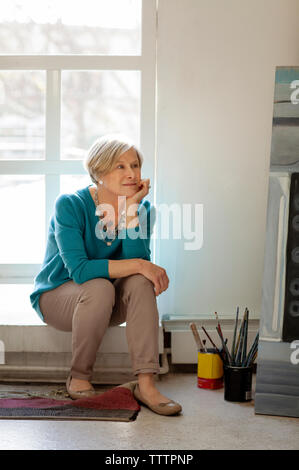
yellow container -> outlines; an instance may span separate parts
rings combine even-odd
[[[215,389],[223,387],[223,362],[219,354],[215,351],[209,352],[204,352],[198,351],[198,387],[203,388]]]

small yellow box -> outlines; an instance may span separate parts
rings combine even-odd
[[[215,351],[216,352],[202,352],[198,351],[198,386],[202,388],[221,388],[223,385],[223,362],[219,354]]]

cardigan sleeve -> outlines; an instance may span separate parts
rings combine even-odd
[[[124,259],[141,258],[151,261],[151,256],[150,243],[156,216],[156,211],[149,201],[145,201],[140,207],[138,211],[139,226],[132,228],[125,228],[119,231],[119,238],[123,239],[122,245],[123,257]]]
[[[81,207],[67,194],[62,194],[56,199],[55,204],[54,219],[55,237],[58,247],[60,255],[68,272],[71,279],[78,284],[84,283],[88,280],[99,277],[110,279],[108,267],[109,259],[89,259],[86,252],[83,236],[84,213]]]

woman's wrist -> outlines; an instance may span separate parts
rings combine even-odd
[[[138,226],[139,226],[139,220],[137,215],[135,216],[128,216],[126,219],[126,228],[134,228]]]
[[[146,260],[140,258],[135,260],[139,263],[137,263],[138,274],[143,274],[144,267],[146,262]]]
[[[135,274],[142,274],[144,262],[145,260],[138,258],[132,258],[134,259],[116,260],[108,260],[108,267],[109,277],[112,278],[124,277]]]
[[[138,209],[138,205],[136,205],[132,210],[131,206],[127,207],[126,210],[121,210],[120,213],[121,213],[118,224],[118,228],[119,230],[131,228],[135,228],[135,227],[139,226]]]
[[[130,211],[130,205],[127,209],[127,211],[125,219],[125,224],[126,228],[133,228],[138,226],[139,225],[139,221],[137,207],[134,208],[132,212],[132,208]]]

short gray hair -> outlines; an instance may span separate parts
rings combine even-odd
[[[132,148],[136,151],[140,166],[141,168],[143,161],[143,157],[140,151],[130,139],[122,134],[108,134],[100,137],[93,143],[89,149],[83,162],[83,166],[88,172],[93,183],[98,184],[97,178],[101,175],[105,175],[111,171],[115,162],[117,161],[121,154]]]

